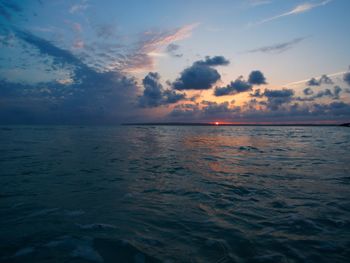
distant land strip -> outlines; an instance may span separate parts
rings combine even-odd
[[[279,123],[273,124],[251,123],[217,123],[213,122],[205,123],[199,123],[179,122],[144,122],[140,123],[122,123],[122,125],[127,126],[328,126],[326,127],[333,126],[339,126],[350,127],[350,123],[336,124],[311,124],[295,123],[287,124]]]

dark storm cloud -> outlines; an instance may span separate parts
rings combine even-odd
[[[267,53],[281,53],[290,49],[299,43],[306,39],[306,37],[299,37],[301,38],[296,38],[290,41],[276,44],[274,45],[257,48],[258,49],[249,50],[248,53],[254,53],[258,52]]]
[[[173,88],[179,90],[201,90],[210,89],[221,77],[217,70],[206,65],[202,65],[194,63],[191,67],[187,68],[180,73],[180,77],[172,83]]]
[[[222,56],[213,56],[215,57],[206,56],[204,60],[202,60],[195,62],[195,64],[200,65],[212,67],[219,66],[225,66],[229,64],[231,62],[224,57]]]
[[[250,74],[248,80],[249,83],[253,85],[260,85],[267,84],[266,81],[266,79],[264,75],[261,71],[257,70],[250,72]]]
[[[217,87],[215,88],[214,93],[215,96],[219,96],[232,95],[244,92],[251,91],[252,89],[252,84],[251,84],[244,80],[242,76],[232,82],[228,85],[224,87]]]
[[[162,85],[160,82],[160,75],[155,72],[149,72],[143,80],[144,91],[142,96],[139,97],[139,105],[142,107],[155,107],[168,104],[175,103],[181,100],[185,99],[185,94],[179,93],[172,90],[164,90]]]
[[[329,85],[333,84],[333,82],[331,78],[330,78],[326,75],[322,75],[318,81],[316,78],[311,78],[307,83],[308,86],[319,86],[323,84],[325,84]]]

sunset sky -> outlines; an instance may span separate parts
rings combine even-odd
[[[264,0],[172,1],[150,0],[107,1],[89,0],[72,1],[56,0],[20,1],[0,0],[0,124],[114,124],[126,122],[219,122],[250,123],[338,123],[350,121],[350,30],[350,0]]]

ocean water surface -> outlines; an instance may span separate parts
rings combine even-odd
[[[343,127],[243,127],[139,126],[112,126],[108,127],[76,126],[0,126],[0,262],[235,262],[349,262],[350,252],[350,129]]]

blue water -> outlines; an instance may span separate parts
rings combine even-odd
[[[0,126],[0,262],[226,262],[348,262],[350,252],[350,129],[343,127],[219,127],[161,126],[70,127],[66,126]]]

